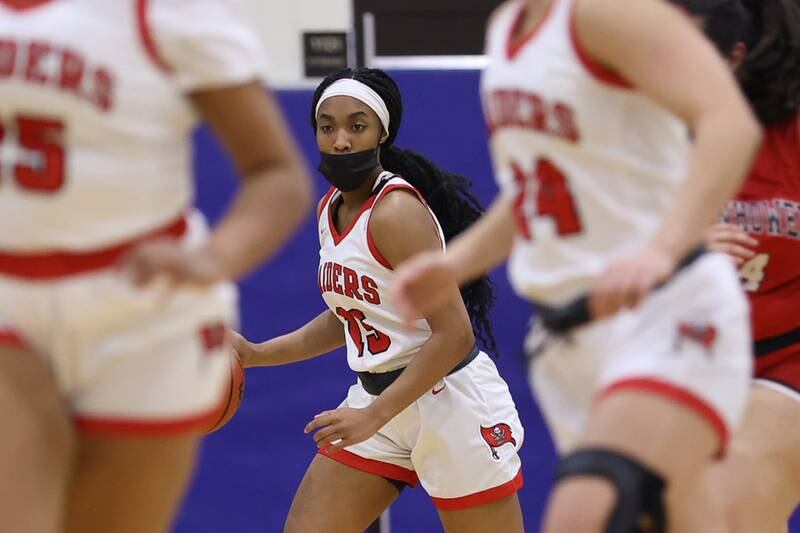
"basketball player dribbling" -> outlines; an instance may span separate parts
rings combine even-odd
[[[751,362],[747,304],[732,265],[726,257],[699,250],[706,229],[738,187],[761,139],[759,127],[731,76],[711,46],[675,8],[657,0],[514,0],[499,8],[487,30],[487,50],[490,60],[481,82],[496,176],[503,191],[483,219],[454,241],[445,254],[428,252],[399,267],[395,295],[408,320],[437,308],[445,292],[508,259],[510,279],[519,293],[537,304],[539,321],[549,329],[532,362],[531,383],[562,456],[542,531],[552,533],[716,531],[721,525],[715,516],[693,517],[686,504],[703,472],[724,449],[731,432],[737,427],[745,406]]]
[[[0,442],[0,531],[22,533],[166,533],[192,472],[199,428],[220,399],[230,356],[225,330],[236,318],[236,291],[230,281],[255,267],[278,248],[300,222],[310,199],[310,181],[275,104],[258,79],[262,70],[258,40],[241,23],[226,0],[0,0],[0,269],[0,416],[4,435]],[[200,214],[192,212],[191,132],[202,116],[225,145],[244,181],[222,221],[209,233]]]
[[[404,486],[420,483],[432,498],[446,530],[453,533],[494,531],[523,532],[522,516],[516,493],[522,485],[521,463],[517,453],[525,436],[512,398],[490,357],[476,346],[477,335],[490,350],[495,345],[487,317],[493,294],[486,278],[480,278],[464,289],[463,297],[453,285],[441,309],[418,320],[407,331],[388,291],[396,267],[422,250],[443,249],[446,240],[463,230],[481,215],[465,179],[442,170],[421,155],[394,146],[403,113],[401,94],[393,79],[378,69],[343,70],[327,77],[316,90],[312,105],[312,121],[322,159],[320,169],[333,186],[319,204],[320,261],[318,283],[328,309],[298,330],[256,345],[239,338],[234,345],[246,366],[273,366],[309,359],[346,345],[348,364],[359,376],[339,408],[319,414],[306,428],[320,447],[297,491],[285,527],[286,533],[361,532],[390,506]]]
[[[695,17],[729,63],[767,133],[758,157],[739,194],[723,211],[723,221],[714,226],[708,236],[709,248],[729,254],[734,260],[751,304],[755,359],[754,379],[742,429],[734,435],[726,459],[711,469],[707,488],[720,498],[731,533],[778,533],[787,531],[787,522],[800,501],[800,430],[795,423],[800,413],[800,249],[800,5],[797,0],[673,0]]]

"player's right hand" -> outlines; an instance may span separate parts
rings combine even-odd
[[[710,251],[724,253],[732,257],[737,267],[754,257],[756,253],[753,249],[758,245],[758,241],[743,231],[736,225],[724,223],[717,223],[708,230],[706,237],[706,244]]]
[[[400,265],[396,272],[392,291],[394,300],[406,324],[411,327],[416,319],[437,309],[446,302],[452,294],[452,288],[456,283],[456,277],[443,254],[439,251],[429,251],[416,256]]]
[[[209,285],[226,279],[226,274],[219,260],[213,255],[208,247],[189,249],[174,239],[158,239],[141,243],[133,248],[122,260],[121,268],[135,286],[142,287],[147,285],[159,278],[165,278],[170,285]]]
[[[250,360],[252,356],[252,351],[250,342],[245,339],[241,334],[229,328],[227,332],[229,342],[232,348],[236,353],[244,368],[250,367]]]
[[[658,286],[668,279],[676,267],[677,263],[676,259],[664,250],[652,244],[638,253],[612,261],[605,271],[596,281],[590,291],[589,305],[593,319],[599,319],[613,315],[623,309],[634,309]]]

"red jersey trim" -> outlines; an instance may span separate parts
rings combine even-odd
[[[322,214],[329,202],[331,197],[336,190],[334,187],[330,187],[329,189],[323,197],[319,204],[317,212],[317,221],[319,222]]]
[[[368,247],[374,259],[383,266],[389,270],[393,270],[393,267],[389,261],[382,255],[377,246],[372,235],[372,233],[369,229],[369,223],[367,229],[367,239]]]
[[[150,419],[78,416],[73,419],[76,429],[83,433],[116,436],[131,436],[152,437],[175,436],[195,433],[200,434],[201,430],[215,421],[218,415],[218,407],[216,406],[211,411],[207,411],[195,416],[171,419]]]
[[[512,24],[506,40],[506,53],[508,60],[513,60],[526,45],[534,39],[554,11],[555,7],[559,0],[552,0],[552,1],[547,11],[538,23],[533,26],[527,33],[515,39],[515,35],[521,28],[527,15],[527,6],[523,3]]]
[[[524,485],[524,481],[521,468],[513,479],[499,486],[469,495],[457,498],[441,498],[431,497],[436,508],[443,511],[458,511],[483,505],[509,497],[519,491]]]
[[[642,377],[644,378],[631,378],[618,381],[611,384],[602,391],[599,396],[601,398],[623,390],[638,390],[653,393],[667,398],[693,411],[708,422],[719,437],[719,446],[718,457],[723,457],[727,447],[730,437],[726,422],[715,408],[694,393],[684,388],[656,379]]]
[[[416,472],[393,464],[371,459],[364,458],[346,450],[341,450],[333,454],[321,449],[318,453],[344,465],[365,472],[382,477],[403,482],[412,487],[416,487],[419,482]]]
[[[67,252],[57,251],[29,254],[0,251],[0,274],[31,280],[44,280],[60,278],[112,267],[129,251],[136,245],[148,240],[159,238],[178,238],[185,234],[188,228],[188,222],[183,215],[168,225],[133,239],[111,247],[87,252]]]
[[[20,349],[28,351],[29,348],[21,335],[13,329],[0,329],[0,346]]]
[[[370,209],[377,199],[377,195],[371,195],[363,204],[360,210],[350,223],[346,229],[340,234],[334,221],[333,208],[333,201],[329,199],[328,208],[328,222],[332,238],[335,246],[341,243],[353,229],[358,221],[365,212]]]
[[[577,56],[580,61],[592,77],[601,82],[622,89],[630,90],[635,87],[619,74],[598,62],[584,47],[580,41],[576,26],[575,5],[573,2],[570,15],[569,28],[570,39]]]
[[[10,0],[0,0],[0,4],[2,4],[15,11],[19,12],[38,7],[51,2],[55,0],[31,0],[25,3],[20,3],[14,2]]]
[[[386,187],[379,192],[373,206],[377,204],[384,197],[389,193],[395,190],[404,190],[411,193],[423,204],[433,220],[435,227],[439,227],[438,222],[433,215],[431,210],[425,199],[417,189],[412,186],[403,184],[393,184]],[[370,227],[370,222],[372,213],[371,211],[367,223],[367,237],[368,247],[374,259],[387,269],[393,270],[393,266],[380,252],[374,240]],[[438,231],[436,233],[442,247],[444,249],[444,244]]]
[[[136,16],[138,31],[144,50],[150,59],[157,68],[167,74],[172,73],[172,68],[163,58],[159,51],[153,36],[148,20],[148,12],[149,0],[136,0]]]

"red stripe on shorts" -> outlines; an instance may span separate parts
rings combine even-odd
[[[26,343],[23,339],[21,335],[14,331],[9,329],[0,329],[0,346],[4,346],[26,350],[29,348]]]
[[[487,504],[507,497],[513,495],[523,487],[524,481],[521,468],[515,477],[511,480],[503,484],[483,491],[457,498],[441,498],[431,497],[434,504],[437,509],[445,511],[458,511]]]
[[[114,436],[158,437],[179,436],[198,432],[202,428],[207,427],[218,418],[218,409],[216,405],[213,410],[189,417],[169,419],[122,418],[82,416],[78,416],[73,419],[76,428],[84,433]]]
[[[629,378],[612,383],[601,392],[600,397],[604,397],[623,390],[639,390],[654,393],[667,398],[693,411],[708,422],[717,434],[720,442],[718,457],[724,456],[730,437],[725,421],[714,407],[694,393],[686,389],[670,383],[650,378]]]
[[[364,458],[346,450],[341,450],[337,452],[333,453],[320,449],[319,453],[335,461],[358,470],[382,477],[403,482],[412,487],[416,487],[419,482],[416,472],[390,463]]]

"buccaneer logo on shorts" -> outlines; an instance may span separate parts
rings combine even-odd
[[[678,326],[675,348],[679,350],[685,340],[701,345],[709,356],[717,337],[717,329],[712,325],[707,323],[687,322],[680,322]]]
[[[511,443],[512,445],[516,446],[516,441],[513,436],[511,427],[506,423],[499,423],[489,427],[481,426],[481,435],[488,445],[491,451],[492,457],[495,461],[500,459],[496,449],[505,444]]]

